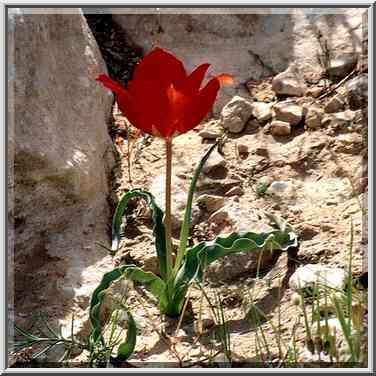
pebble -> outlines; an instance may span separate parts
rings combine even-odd
[[[301,106],[294,104],[282,102],[275,106],[274,107],[275,116],[276,120],[279,120],[288,123],[293,126],[293,125],[297,125],[302,119],[303,115],[303,109]]]
[[[274,120],[270,125],[270,130],[273,136],[283,136],[290,135],[291,133],[291,127],[289,123],[277,120]]]
[[[263,122],[264,122],[272,118],[272,109],[273,103],[255,102],[254,101],[252,105],[253,107],[252,114],[258,121]]]
[[[357,55],[353,53],[343,53],[342,55],[338,56],[329,62],[329,65],[327,69],[327,73],[329,76],[334,76],[338,78],[343,78],[353,70],[357,63]]]
[[[289,283],[290,288],[295,291],[302,289],[307,293],[314,288],[315,284],[319,283],[320,285],[324,285],[334,289],[340,290],[345,288],[346,282],[346,274],[345,270],[340,268],[330,267],[320,264],[308,264],[298,268],[290,278]]]
[[[229,221],[230,219],[229,213],[228,213],[227,209],[223,207],[224,208],[221,208],[212,214],[209,218],[209,222],[212,222],[219,225]]]
[[[202,170],[204,174],[210,174],[221,168],[225,168],[226,166],[226,161],[223,157],[217,150],[213,151],[209,158],[204,165]]]
[[[321,121],[324,114],[324,112],[321,108],[317,107],[309,107],[306,115],[305,122],[306,126],[311,129],[316,129],[321,127]]]
[[[248,154],[249,152],[248,145],[240,143],[238,143],[237,146],[237,150],[239,154]]]
[[[347,95],[349,106],[351,110],[355,110],[366,107],[368,104],[368,74],[363,74],[350,80],[347,84]]]
[[[295,68],[291,66],[285,71],[280,73],[273,78],[272,85],[272,89],[275,93],[279,95],[298,96],[303,96],[307,89],[303,81],[299,78],[299,74]]]
[[[238,133],[242,132],[251,116],[252,115],[253,107],[252,103],[245,99],[239,96],[234,96],[231,101],[226,104],[223,108],[221,112],[221,116],[223,127],[232,133]]]
[[[324,108],[324,111],[327,113],[334,113],[339,112],[344,109],[345,104],[345,100],[343,96],[341,94],[337,94],[331,98],[330,99],[327,103]]]

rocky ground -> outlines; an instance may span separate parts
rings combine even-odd
[[[292,67],[279,75],[248,83],[249,97],[235,97],[223,108],[220,119],[210,119],[192,131],[174,139],[173,166],[173,223],[176,240],[183,216],[190,175],[206,149],[217,139],[221,139],[220,148],[210,158],[199,181],[195,198],[191,242],[213,239],[217,235],[237,230],[263,231],[269,223],[268,214],[276,214],[286,219],[300,235],[299,250],[290,263],[286,254],[262,259],[260,276],[256,276],[257,256],[253,254],[234,255],[214,264],[207,273],[204,287],[212,301],[217,293],[222,302],[229,330],[233,360],[249,366],[256,361],[256,338],[261,332],[252,315],[253,303],[265,313],[262,327],[267,334],[272,360],[281,361],[293,332],[303,349],[305,339],[300,310],[291,302],[296,288],[290,279],[297,268],[308,265],[302,272],[305,278],[318,267],[330,266],[330,274],[336,275],[335,283],[341,290],[344,286],[344,271],[348,266],[351,221],[354,227],[353,262],[354,278],[367,270],[366,254],[367,168],[367,128],[365,87],[367,80],[367,70],[355,56],[345,56],[333,63],[330,80],[324,75],[310,82],[301,78],[297,67]],[[177,321],[162,319],[153,301],[140,289],[130,290],[127,303],[131,308],[138,326],[138,342],[131,363],[177,365],[207,365],[210,353],[215,363],[227,361],[222,354],[214,356],[221,346],[214,338],[215,323],[200,289],[195,285],[191,290],[189,314],[178,329]],[[114,106],[115,141],[119,156],[114,189],[117,197],[132,188],[147,188],[163,208],[165,156],[163,140],[149,137],[131,138],[136,133]],[[140,204],[137,208],[137,214],[125,229],[120,252],[115,262],[131,262],[155,273],[158,269],[148,211]],[[311,360],[302,353],[302,362]],[[276,326],[280,336],[275,333]]]

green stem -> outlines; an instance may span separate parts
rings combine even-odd
[[[166,239],[166,274],[167,282],[170,278],[172,269],[172,236],[171,213],[171,188],[172,166],[172,138],[166,138],[166,169],[165,204],[165,215],[164,219]]]

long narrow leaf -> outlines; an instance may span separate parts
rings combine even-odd
[[[165,229],[163,221],[163,212],[156,203],[153,195],[145,190],[135,189],[128,192],[122,197],[117,206],[112,223],[112,246],[111,248],[114,255],[118,251],[120,240],[120,228],[125,210],[129,202],[133,198],[138,197],[144,199],[152,212],[152,218],[154,225],[153,232],[155,237],[156,247],[156,251],[158,256],[160,272],[163,279],[165,279],[166,273],[166,246]]]
[[[180,237],[180,241],[179,248],[177,254],[177,258],[175,264],[175,273],[177,272],[180,266],[184,256],[186,250],[190,227],[191,221],[191,217],[193,196],[196,188],[198,178],[202,170],[204,165],[217,145],[217,142],[211,146],[198,165],[193,175],[188,193],[186,209],[185,210],[184,220],[181,228]]]

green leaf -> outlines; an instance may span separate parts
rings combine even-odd
[[[297,235],[292,231],[287,231],[274,230],[258,234],[250,232],[241,234],[239,233],[233,233],[226,237],[219,237],[212,241],[206,242],[202,242],[187,250],[183,264],[176,276],[174,284],[176,302],[183,298],[183,295],[191,281],[196,278],[200,279],[203,271],[209,264],[224,256],[241,252],[260,251],[264,249],[273,250],[280,250],[284,251],[291,247],[297,246]]]
[[[127,311],[128,317],[128,323],[126,340],[121,344],[120,345],[119,344],[117,358],[111,360],[116,363],[125,361],[130,357],[134,350],[136,344],[137,330],[135,322],[133,318],[133,317],[129,311]]]
[[[89,315],[91,324],[93,329],[91,336],[94,343],[97,343],[102,337],[102,330],[100,316],[100,309],[105,296],[106,290],[110,287],[111,283],[124,276],[134,281],[142,283],[158,300],[164,302],[165,300],[165,285],[164,281],[152,273],[150,272],[145,272],[141,269],[133,265],[123,265],[109,272],[104,275],[101,282],[94,292],[91,299]]]
[[[196,169],[192,178],[189,190],[188,192],[187,203],[185,211],[184,220],[181,228],[180,237],[180,242],[176,260],[175,265],[175,274],[180,267],[182,261],[186,250],[189,233],[191,222],[191,217],[193,197],[196,187],[198,178],[202,170],[204,165],[216,147],[217,147],[218,143],[212,145],[201,160]]]
[[[145,190],[135,189],[128,192],[122,197],[117,206],[112,223],[112,245],[111,249],[114,255],[118,251],[120,240],[120,228],[123,216],[130,199],[137,197],[144,199],[152,212],[152,219],[154,224],[153,233],[155,237],[157,257],[158,255],[160,274],[164,280],[166,276],[166,246],[165,229],[163,221],[163,212],[156,203],[153,195]]]

